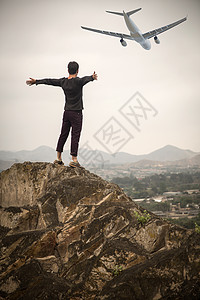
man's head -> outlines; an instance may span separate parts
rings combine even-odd
[[[70,62],[69,61],[68,67],[68,71],[70,75],[74,75],[74,74],[78,73],[79,67],[78,63],[74,61]]]

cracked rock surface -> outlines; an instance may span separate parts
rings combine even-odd
[[[199,299],[200,291],[200,234],[171,224],[149,212],[150,216],[143,225],[137,220],[137,215],[145,215],[144,210],[136,204],[116,185],[108,182],[84,169],[74,169],[63,166],[56,166],[50,163],[34,163],[26,162],[22,164],[16,164],[0,174],[0,207],[1,224],[0,299],[17,300],[47,299],[51,300],[106,299],[135,299],[139,300],[178,299]]]

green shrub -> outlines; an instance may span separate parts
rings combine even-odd
[[[200,233],[200,227],[195,221],[195,231],[198,233]]]
[[[123,268],[122,266],[116,265],[112,273],[114,275],[112,276],[117,276],[122,272]]]
[[[151,218],[149,212],[148,214],[146,210],[145,209],[143,214],[139,214],[139,213],[135,211],[134,213],[136,218],[139,224],[140,223],[142,225],[146,224]]]

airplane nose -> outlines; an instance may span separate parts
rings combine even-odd
[[[146,40],[145,43],[142,44],[142,47],[146,50],[150,50],[151,48],[151,44],[149,40]]]

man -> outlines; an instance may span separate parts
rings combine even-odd
[[[94,72],[92,76],[86,76],[81,78],[77,77],[79,69],[78,62],[73,61],[68,64],[68,70],[69,74],[68,78],[52,79],[44,79],[38,80],[31,78],[25,82],[28,86],[42,84],[57,86],[61,87],[63,89],[65,96],[65,105],[64,110],[62,127],[60,136],[58,140],[56,151],[57,151],[57,160],[54,161],[55,164],[63,165],[62,158],[61,156],[63,151],[64,145],[68,137],[71,128],[71,152],[72,160],[69,165],[72,167],[81,167],[77,159],[79,142],[82,126],[82,113],[83,107],[82,90],[83,86],[89,82],[97,79],[97,74]]]

